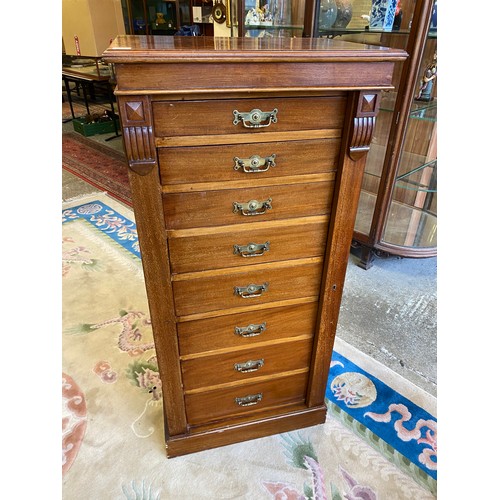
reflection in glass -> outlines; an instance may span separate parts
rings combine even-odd
[[[336,20],[337,14],[337,5],[335,0],[321,0],[320,6],[319,21],[319,30],[327,30],[333,28]]]
[[[244,37],[301,37],[303,32],[304,15],[305,3],[295,2],[292,0],[245,0],[243,16],[244,24]]]

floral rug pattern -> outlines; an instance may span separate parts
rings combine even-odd
[[[398,451],[432,478],[437,479],[437,421],[433,416],[340,354],[334,351],[333,353],[326,394],[326,398],[332,402]]]
[[[191,499],[238,498],[251,500],[266,499],[370,500],[381,499],[433,499],[436,495],[437,419],[337,351],[333,354],[326,396],[328,410],[327,423],[309,428],[171,459],[165,457],[161,389],[140,259],[140,252],[132,211],[103,194],[97,199],[81,200],[63,208],[62,251],[63,315],[62,405],[63,499]]]

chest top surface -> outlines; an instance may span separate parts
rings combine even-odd
[[[271,60],[294,61],[320,60],[329,61],[354,60],[360,62],[382,60],[402,60],[407,56],[403,50],[380,46],[362,44],[323,38],[252,38],[157,36],[123,35],[117,37],[105,52],[103,57],[110,62],[176,62],[180,60],[184,62],[239,61],[255,60],[260,61]]]

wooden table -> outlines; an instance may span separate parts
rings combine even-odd
[[[96,61],[96,66],[89,66],[77,67],[63,66],[62,73],[62,77],[65,87],[67,97],[72,115],[72,119],[76,119],[73,106],[73,102],[70,85],[71,82],[77,85],[81,85],[87,112],[90,115],[89,101],[88,92],[92,97],[95,93],[95,85],[103,85],[107,96],[107,101],[110,107],[112,117],[115,117],[113,89],[115,88],[111,83],[111,76],[100,73],[98,65]],[[108,141],[120,136],[117,120],[114,119],[113,122],[115,131],[115,135],[105,139]]]

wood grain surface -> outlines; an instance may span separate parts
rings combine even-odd
[[[317,302],[299,305],[223,316],[201,320],[179,323],[177,327],[181,359],[188,359],[195,356],[206,355],[207,353],[231,350],[241,350],[256,345],[266,345],[296,336],[313,336],[315,331]],[[265,325],[262,333],[249,337],[235,334],[235,328],[245,328],[251,325]]]
[[[171,457],[322,423],[326,414],[324,398],[365,159],[378,106],[380,90],[391,88],[394,65],[408,55],[402,50],[323,39],[224,39],[205,37],[159,37],[119,36],[102,56],[115,67],[121,124],[126,133],[125,144],[149,304],[163,392],[167,456]],[[235,169],[235,158],[246,158],[273,155],[276,165],[257,173]],[[235,115],[258,109],[263,112],[277,111],[275,121],[262,120],[261,127],[246,127]],[[269,241],[269,249],[262,256],[246,258],[234,252],[234,245],[262,244]],[[256,200],[262,214],[244,216],[240,206]],[[246,338],[235,334],[235,328],[265,324],[265,328],[253,327],[257,335]],[[245,298],[241,290],[252,285],[255,296]],[[244,373],[248,366],[257,370]]]
[[[329,213],[333,195],[332,182],[318,182],[314,183],[259,187],[248,189],[226,189],[200,192],[164,194],[163,201],[166,229],[180,229],[198,227],[217,226],[231,224],[250,224],[254,222],[287,219],[294,217],[321,215]],[[263,214],[246,216],[239,211],[234,212],[234,203],[247,203],[253,200],[262,203],[271,198],[271,209],[265,210]]]
[[[161,181],[163,185],[182,183],[217,182],[247,179],[258,181],[272,177],[328,172],[334,171],[338,160],[338,154],[340,143],[340,139],[319,139],[313,140],[271,142],[218,146],[207,146],[176,148],[160,148],[158,151]],[[275,166],[267,167],[267,171],[245,172],[242,167],[235,170],[235,158],[247,159],[257,155],[265,159],[275,154]]]

